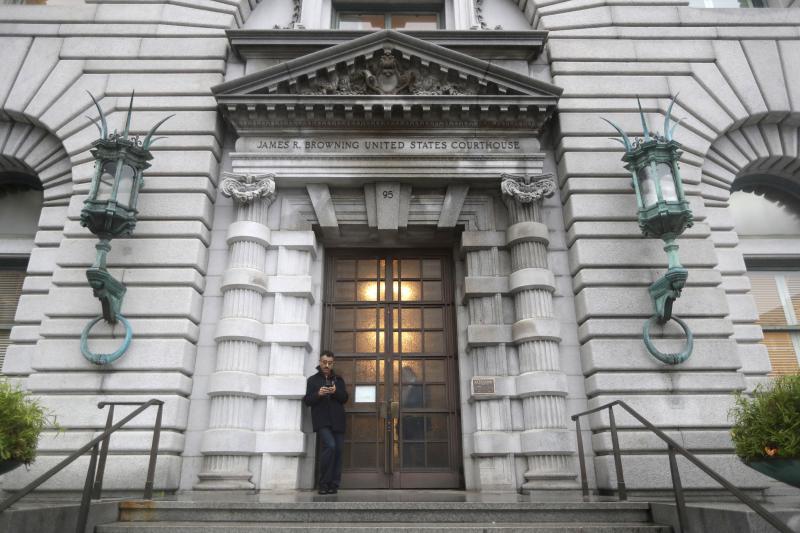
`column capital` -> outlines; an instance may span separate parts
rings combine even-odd
[[[276,186],[274,181],[275,175],[270,173],[266,174],[242,174],[227,172],[222,172],[224,178],[220,184],[220,189],[223,195],[234,199],[234,201],[241,205],[246,205],[258,199],[265,198],[268,204],[273,201],[275,197]]]
[[[506,200],[513,200],[525,204],[541,201],[543,198],[552,196],[557,191],[557,186],[553,174],[525,175],[501,174],[501,190]]]

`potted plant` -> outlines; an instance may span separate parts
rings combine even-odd
[[[734,422],[731,433],[737,455],[749,466],[764,474],[796,487],[800,488],[800,373],[780,376],[769,383],[757,386],[750,399],[738,392],[731,414]]]
[[[54,425],[55,420],[52,414],[35,399],[30,397],[27,393],[18,387],[4,380],[0,380],[0,474],[3,474],[23,464],[27,465],[34,461],[36,455],[38,439],[41,432],[47,425]]]

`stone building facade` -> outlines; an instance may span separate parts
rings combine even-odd
[[[0,5],[0,263],[19,272],[20,294],[1,371],[41,398],[67,431],[46,433],[35,466],[3,477],[3,489],[16,489],[97,434],[106,421],[97,401],[157,398],[166,402],[156,483],[158,490],[293,490],[313,487],[315,442],[301,398],[322,348],[337,351],[337,367],[351,385],[345,486],[369,488],[462,488],[479,491],[571,491],[579,488],[576,435],[570,414],[621,398],[739,486],[762,490],[770,482],[744,468],[732,454],[727,414],[734,391],[749,390],[772,372],[769,349],[789,371],[797,367],[796,315],[770,326],[754,296],[765,272],[777,271],[796,309],[800,233],[794,230],[753,233],[738,226],[731,193],[775,189],[791,209],[800,170],[800,11],[790,2],[764,9],[700,9],[679,1],[616,2],[457,0],[407,6],[314,0],[210,0],[191,2],[61,2],[43,6]],[[87,91],[97,99],[112,128],[121,128],[131,92],[135,91],[132,131],[141,134],[166,115],[175,114],[165,125],[139,199],[139,221],[132,238],[113,240],[108,269],[129,288],[122,309],[135,334],[127,354],[112,364],[97,368],[80,355],[81,329],[101,311],[85,280],[97,239],[78,222],[93,171],[94,109]],[[694,353],[683,365],[665,366],[647,354],[641,339],[642,323],[653,313],[647,287],[667,269],[661,241],[641,238],[629,176],[605,116],[633,135],[642,135],[636,96],[650,124],[661,124],[674,97],[673,117],[680,118],[681,172],[696,224],[679,239],[681,261],[689,270],[688,284],[674,310],[696,333]],[[663,490],[670,486],[666,450],[630,418],[618,415],[629,490]],[[124,491],[140,486],[150,442],[151,412],[113,440],[106,489]],[[581,431],[593,488],[616,487],[608,418],[597,415]],[[412,19],[421,12],[425,22],[407,31],[345,29],[347,21]],[[52,491],[82,487],[87,457],[47,484]],[[112,351],[120,344],[121,329],[100,325],[89,339],[93,350]],[[679,329],[668,326],[656,342],[666,350],[682,346]],[[713,481],[685,467],[684,486],[713,490]],[[783,334],[796,359],[783,357]]]

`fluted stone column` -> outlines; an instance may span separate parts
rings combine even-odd
[[[263,294],[266,290],[265,270],[267,250],[270,243],[270,231],[266,224],[268,207],[274,198],[275,186],[272,174],[256,176],[227,173],[220,186],[222,194],[233,199],[237,206],[237,219],[229,228],[227,241],[229,246],[228,264],[222,281],[223,304],[222,314],[215,337],[217,344],[217,356],[215,370],[209,381],[210,410],[208,428],[203,437],[201,448],[204,458],[196,489],[249,489],[254,487],[249,462],[255,451],[256,436],[253,425],[255,399],[260,393],[260,378],[258,374],[259,351],[263,343],[264,329],[261,319]]]
[[[505,235],[511,256],[511,273],[509,279],[509,290],[514,296],[516,320],[512,327],[512,340],[517,345],[519,372],[516,382],[516,396],[522,399],[524,431],[520,434],[520,453],[527,457],[528,467],[524,475],[523,490],[576,488],[576,479],[572,457],[575,452],[575,436],[567,429],[566,396],[568,392],[566,376],[561,370],[559,354],[560,335],[558,322],[554,315],[552,295],[555,289],[555,277],[548,267],[547,257],[548,229],[542,222],[542,199],[554,195],[557,188],[551,175],[525,176],[503,175],[501,187],[509,215],[509,226]]]

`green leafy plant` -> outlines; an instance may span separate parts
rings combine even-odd
[[[751,399],[740,393],[736,394],[735,404],[730,413],[733,423],[731,434],[737,455],[746,461],[767,457],[774,457],[800,459],[800,374],[778,376],[769,384],[762,384],[756,387]]]
[[[55,425],[55,417],[35,399],[30,397],[25,391],[5,381],[0,381],[0,460],[14,460],[29,464],[35,459],[39,435],[44,428]]]

